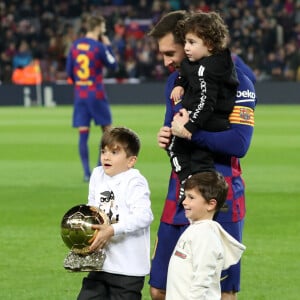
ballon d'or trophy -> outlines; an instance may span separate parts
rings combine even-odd
[[[110,221],[107,215],[96,207],[82,204],[73,207],[64,214],[61,223],[61,236],[65,244],[70,250],[64,261],[64,268],[73,272],[92,271],[97,271],[101,270],[106,256],[104,250],[97,250],[93,252],[88,251],[96,231],[96,230],[92,228],[92,225],[110,224]]]

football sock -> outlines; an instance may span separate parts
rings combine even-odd
[[[79,131],[79,153],[81,160],[84,172],[84,176],[88,177],[90,176],[89,157],[88,140],[89,134],[89,130]]]
[[[97,166],[101,166],[101,145],[99,145],[99,150],[98,157]]]

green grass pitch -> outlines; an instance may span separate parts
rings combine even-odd
[[[16,107],[0,107],[0,160],[1,170],[0,189],[1,201],[0,234],[1,238],[0,265],[1,272],[0,289],[0,299],[36,300],[67,300],[76,299],[84,273],[69,273],[63,269],[63,260],[68,251],[60,236],[60,222],[63,215],[71,206],[86,202],[88,185],[82,182],[82,173],[77,150],[77,131],[71,127],[72,106],[60,106],[52,108],[34,107],[30,108]],[[248,247],[242,258],[242,285],[238,300],[269,300],[280,299],[291,300],[298,299],[300,290],[298,280],[300,273],[300,224],[299,220],[300,204],[300,106],[258,105],[256,111],[256,124],[252,145],[246,157],[241,160],[247,187],[247,215],[245,221],[244,244]],[[130,127],[141,136],[142,148],[137,166],[148,180],[151,188],[152,206],[155,218],[151,228],[151,240],[153,245],[167,188],[169,169],[168,157],[156,144],[156,134],[162,123],[165,108],[161,105],[120,106],[115,104],[112,108],[115,124]],[[96,163],[100,133],[98,128],[92,127],[89,144],[91,161]],[[143,292],[143,300],[150,299],[147,282]]]

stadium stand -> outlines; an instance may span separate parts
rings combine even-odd
[[[227,0],[212,1],[156,0],[152,1],[146,0],[74,0],[70,1],[40,0],[0,0],[0,82],[8,83],[12,81],[12,75],[16,67],[13,62],[18,54],[19,45],[24,41],[28,42],[30,55],[35,59],[39,60],[42,74],[43,82],[59,83],[66,82],[65,65],[66,54],[72,41],[85,32],[85,19],[88,14],[102,14],[107,20],[108,34],[111,39],[120,64],[119,70],[115,73],[107,72],[105,76],[119,81],[139,79],[141,81],[159,81],[166,77],[166,70],[162,67],[156,43],[146,35],[152,25],[156,23],[163,14],[172,10],[181,9],[196,11],[201,10],[205,11],[216,10],[220,12],[228,25],[231,35],[231,44],[232,50],[243,58],[246,63],[250,65],[257,75],[257,81],[300,81],[300,1],[294,0],[245,0],[235,1]]]

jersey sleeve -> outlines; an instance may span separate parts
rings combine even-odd
[[[254,124],[254,111],[256,104],[256,95],[253,83],[243,72],[240,68],[237,67],[237,73],[240,84],[239,84],[234,107],[229,119],[230,121],[230,129],[219,132],[198,131],[193,134],[192,139],[196,144],[202,147],[206,147],[213,152],[232,156],[241,157],[245,156],[249,148],[253,134]]]
[[[100,58],[103,63],[106,67],[111,69],[116,70],[118,66],[117,61],[113,52],[111,46],[105,46],[104,44],[100,43],[99,44],[100,52],[99,50],[100,55]]]
[[[250,67],[243,61],[241,57],[235,54],[232,54],[232,58],[234,63],[236,67],[242,70],[243,72],[252,82],[254,85],[256,82],[256,76]]]
[[[171,127],[171,123],[176,112],[177,112],[182,108],[181,104],[174,105],[174,104],[171,98],[170,100],[170,95],[172,90],[174,86],[175,80],[176,80],[178,76],[178,72],[174,72],[168,77],[165,90],[165,97],[166,109],[165,113],[164,126],[166,126]]]

